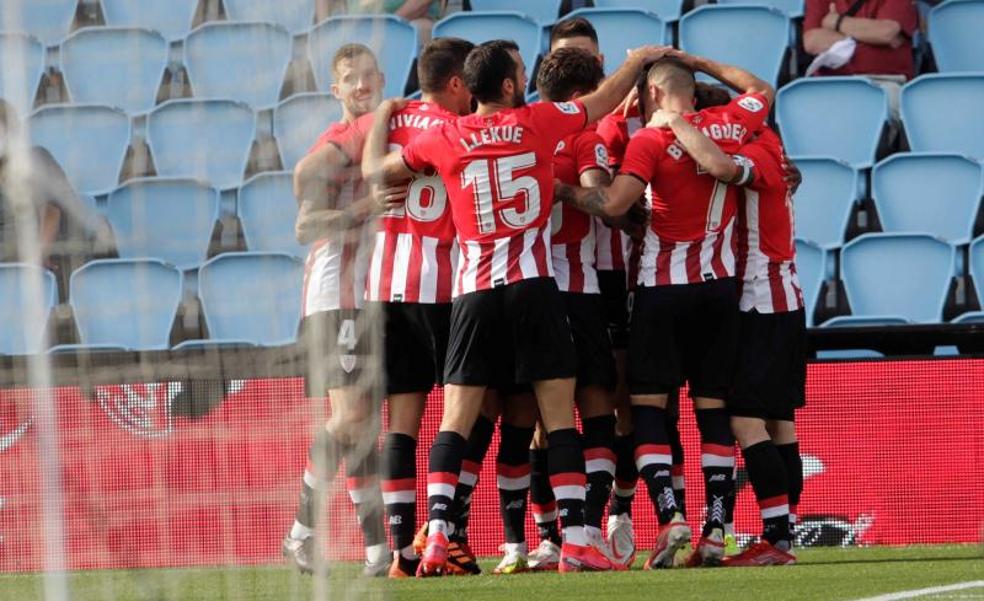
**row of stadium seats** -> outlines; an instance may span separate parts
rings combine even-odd
[[[111,259],[90,262],[73,273],[70,282],[70,303],[80,344],[53,346],[48,352],[96,350],[148,351],[170,349],[170,336],[183,296],[184,274],[174,266],[155,259]],[[300,301],[298,292],[302,286],[303,266],[298,258],[276,253],[226,253],[206,262],[198,273],[196,294],[200,302],[209,339],[186,341],[177,346],[185,348],[219,345],[275,346],[295,342],[300,320]],[[0,327],[0,355],[25,355],[44,351],[44,325],[55,306],[56,292],[55,277],[51,272],[23,264],[0,264],[0,305],[5,315],[22,315],[25,319],[6,319]],[[30,295],[30,287],[41,281],[40,324],[27,318],[35,305]]]
[[[128,13],[115,8],[106,11],[111,27],[86,27],[61,40],[56,66],[64,75],[69,95],[75,103],[116,105],[133,115],[153,109],[165,70],[173,63],[185,65],[195,97],[226,98],[246,103],[258,110],[274,106],[282,96],[289,65],[298,56],[310,61],[317,90],[327,91],[330,84],[330,57],[341,44],[357,40],[377,47],[387,79],[387,96],[402,96],[409,83],[418,43],[415,28],[393,16],[343,16],[330,18],[295,40],[288,28],[294,20],[288,7],[280,20],[267,9],[246,10],[238,6],[229,16],[251,21],[208,22],[180,36],[180,49],[171,48],[169,34],[154,31],[155,10]],[[745,67],[768,81],[779,82],[782,65],[797,37],[790,17],[795,8],[740,4],[703,5],[680,18],[680,0],[672,7],[656,6],[657,12],[624,8],[581,9],[570,14],[588,17],[597,28],[609,73],[621,63],[626,49],[647,43],[673,43],[673,27],[679,18],[678,45],[685,50]],[[548,36],[542,24],[517,11],[454,13],[435,25],[434,36],[456,36],[478,42],[501,37],[517,40],[530,72],[546,48]],[[937,43],[941,71],[984,70],[984,48],[979,36],[958,35],[973,30],[972,22],[984,26],[984,0],[950,0],[933,11],[946,33],[930,36]],[[0,49],[25,67],[22,73],[6,74],[0,82],[0,95],[24,111],[33,101],[45,67],[44,43],[24,33],[0,35]],[[36,28],[28,33],[44,34]]]
[[[952,277],[961,276],[957,251],[952,245],[925,234],[866,234],[847,244],[840,253],[840,272],[852,313],[826,321],[824,327],[940,322]],[[188,284],[181,269],[158,259],[113,259],[91,261],[71,275],[69,301],[81,344],[52,346],[50,353],[71,350],[165,350],[170,348],[171,331]],[[274,346],[295,341],[300,318],[300,298],[303,268],[300,259],[283,253],[235,252],[215,256],[200,267],[193,293],[199,298],[209,339],[182,342],[176,348],[200,347],[208,344]],[[6,315],[30,315],[29,307],[42,306],[40,323],[26,318],[5,320],[0,327],[0,354],[21,355],[43,351],[44,323],[57,302],[55,278],[49,271],[21,264],[0,264],[0,310]],[[830,255],[809,242],[797,241],[799,275],[811,316],[824,282],[833,277]],[[968,272],[972,274],[980,298],[984,298],[984,236],[970,245]],[[32,301],[29,292],[32,279],[40,272],[42,285],[41,302]],[[984,311],[962,314],[955,322],[984,322]]]
[[[291,169],[307,150],[316,134],[341,115],[338,102],[327,94],[311,93],[290,97],[270,112],[257,114],[248,106],[229,100],[174,99],[154,109],[144,118],[131,119],[122,111],[103,105],[59,105],[42,107],[29,116],[33,142],[49,149],[81,194],[103,195],[117,186],[128,148],[133,142],[146,140],[157,176],[197,178],[221,189],[235,188],[242,182],[253,145],[261,138],[273,138],[279,151],[279,169]],[[832,159],[858,171],[872,167],[889,117],[885,90],[862,77],[799,79],[778,91],[776,117],[789,155],[798,159]],[[984,114],[979,109],[984,93],[984,73],[950,75],[938,74],[924,75],[904,87],[902,95],[902,118],[909,146],[913,151],[962,154],[977,160],[984,158]]]

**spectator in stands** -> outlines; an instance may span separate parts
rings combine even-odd
[[[419,44],[423,47],[431,38],[431,31],[434,23],[443,13],[446,4],[446,0],[317,0],[316,9],[316,15],[318,23],[333,14],[394,14],[412,23],[418,31]]]
[[[898,115],[898,95],[902,84],[914,76],[914,67],[912,38],[918,27],[918,15],[913,0],[807,0],[803,28],[803,41],[806,52],[817,57],[812,66],[819,75],[869,75],[888,92],[893,114]]]
[[[108,249],[108,226],[85,205],[74,191],[64,172],[49,152],[38,146],[23,146],[24,154],[17,157],[19,138],[19,122],[13,107],[0,99],[0,262],[22,262],[31,260],[38,256],[41,263],[57,273],[61,284],[67,284],[68,275],[92,256],[98,247]],[[36,238],[39,248],[39,255],[34,255],[22,244]],[[30,227],[34,234],[22,241],[23,227]]]

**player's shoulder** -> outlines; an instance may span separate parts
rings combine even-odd
[[[647,127],[642,127],[629,139],[629,147],[652,146],[656,145],[661,146],[669,145],[674,139],[672,131],[667,129]]]

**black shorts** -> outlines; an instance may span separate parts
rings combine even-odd
[[[806,336],[805,313],[802,309],[798,311],[769,314],[763,314],[755,311],[739,313],[740,334],[736,373],[733,387],[726,400],[728,409],[732,415],[773,420],[793,421],[795,410],[805,406],[806,358]]]
[[[504,390],[513,389],[515,384],[526,384],[543,380],[574,377],[576,364],[575,350],[563,300],[553,278],[534,278],[497,288],[469,293],[455,298],[452,304],[450,336],[445,371],[445,382],[450,384],[491,386]]]
[[[386,386],[388,395],[431,391],[434,386],[443,384],[444,369],[450,326],[451,304],[391,303],[382,303],[385,320],[384,339]]]
[[[371,349],[365,316],[360,309],[342,309],[314,313],[305,317],[301,324],[301,340],[309,355],[311,368],[324,370],[317,378],[323,378],[328,388],[340,388],[353,385],[358,381],[370,358]],[[310,384],[313,374],[308,374],[308,394],[319,395],[325,392],[312,390]]]
[[[599,294],[562,293],[573,337],[577,361],[576,373],[577,387],[596,386],[610,391],[614,390],[616,377],[614,359],[603,312],[603,300]]]
[[[737,345],[739,312],[736,281],[733,277],[694,284],[639,287],[635,290],[631,321],[628,357],[628,378],[630,393],[638,395],[668,394],[688,381],[691,397],[723,399],[732,387]]]
[[[628,326],[629,316],[627,282],[627,275],[625,271],[614,270],[604,271],[598,270],[597,275],[604,307],[604,314],[607,324],[611,345],[614,349],[623,350],[627,348],[628,342]]]

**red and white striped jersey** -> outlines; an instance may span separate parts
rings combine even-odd
[[[316,241],[310,249],[305,266],[302,299],[302,314],[306,316],[325,311],[361,308],[365,297],[365,285],[371,247],[370,226],[369,222],[365,225]],[[337,208],[345,207],[362,197],[366,192],[359,165],[355,165],[341,173],[332,185]],[[339,141],[346,137],[354,127],[354,123],[338,122],[328,127],[308,153],[313,152],[330,143],[342,148]]]
[[[601,271],[627,271],[631,259],[633,242],[630,237],[618,228],[610,228],[601,218],[596,218],[596,268]],[[638,115],[626,117],[619,113],[608,115],[598,122],[597,131],[606,145],[609,156],[609,164],[613,171],[617,170],[623,159],[629,140],[644,125]]]
[[[447,303],[451,301],[455,259],[455,231],[448,205],[448,196],[441,178],[432,175],[415,178],[410,184],[405,206],[389,211],[380,217],[370,264],[366,299],[370,301],[420,303]],[[419,101],[412,101],[390,117],[388,142],[391,151],[399,151],[424,131],[459,117],[437,104]],[[349,138],[343,142],[343,148],[354,162],[360,162],[365,139],[372,124],[373,114],[366,114],[358,120]]]
[[[558,287],[562,292],[583,293],[600,293],[595,265],[596,224],[595,218],[565,203],[555,203],[551,218],[552,243],[551,247],[553,268]],[[569,136],[559,143],[554,160],[554,176],[565,184],[579,186],[581,174],[592,169],[600,169],[609,172],[607,148],[592,127]]]
[[[583,105],[576,101],[564,103],[540,102],[487,115],[470,115],[431,129],[417,137],[403,149],[403,158],[409,168],[420,173],[436,168],[447,189],[461,253],[453,294],[459,295],[511,284],[525,279],[553,276],[550,254],[550,219],[553,195],[553,156],[558,143],[567,136],[586,127],[586,114]]]
[[[803,298],[795,267],[794,216],[791,191],[785,181],[784,154],[781,139],[770,129],[764,127],[758,138],[741,148],[739,153],[751,163],[754,175],[754,181],[744,188],[740,198],[736,228],[737,250],[737,272],[741,292],[739,308],[743,311],[755,310],[760,313],[777,313],[797,310],[804,307]]]
[[[646,235],[639,269],[638,284],[646,286],[692,284],[735,275],[733,240],[734,217],[737,211],[738,188],[723,183],[703,172],[678,142],[670,129],[645,128],[632,137],[619,173],[632,176],[650,185],[652,192],[652,220]],[[734,153],[761,129],[768,112],[768,103],[761,95],[747,94],[736,97],[730,104],[686,115],[688,120],[727,152]]]

